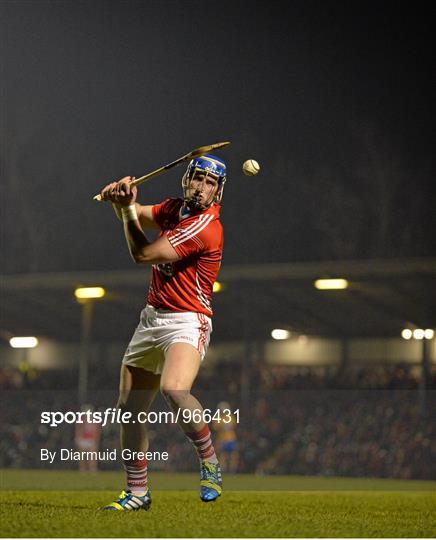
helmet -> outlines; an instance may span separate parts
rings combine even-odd
[[[214,199],[210,204],[213,202],[221,202],[224,186],[226,179],[226,166],[223,160],[211,154],[193,158],[189,163],[187,169],[182,179],[183,192],[185,201],[188,201],[189,195],[190,183],[196,172],[200,171],[217,179],[218,183],[218,189]]]

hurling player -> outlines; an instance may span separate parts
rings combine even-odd
[[[200,463],[200,499],[205,502],[215,501],[222,492],[221,471],[212,442],[209,426],[196,415],[183,415],[183,411],[202,411],[202,406],[190,391],[207,350],[212,329],[211,318],[212,314],[211,301],[213,287],[221,263],[223,243],[223,229],[219,219],[221,199],[226,178],[226,166],[222,160],[211,154],[192,159],[182,179],[183,198],[168,199],[159,204],[147,206],[136,203],[137,189],[130,186],[131,177],[126,177],[103,188],[101,198],[112,202],[117,216],[123,221],[126,240],[131,255],[136,263],[152,265],[152,277],[145,308],[141,311],[140,320],[123,358],[121,368],[119,406],[123,411],[130,411],[134,416],[141,411],[148,411],[159,389],[172,410],[179,413],[179,425],[196,450]],[[143,459],[124,460],[124,467],[127,474],[127,488],[117,500],[104,508],[110,510],[129,510],[148,509],[151,502],[147,479],[147,461]],[[148,440],[146,424],[137,422],[121,424],[121,446],[135,452],[147,452]],[[154,242],[148,240],[142,229],[159,229],[159,236]]]

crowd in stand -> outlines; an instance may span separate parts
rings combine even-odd
[[[436,394],[434,381],[429,381],[425,403],[414,371],[408,365],[382,366],[335,371],[331,368],[300,368],[259,363],[251,368],[248,378],[239,364],[226,362],[204,367],[194,391],[213,412],[221,400],[229,402],[233,410],[240,409],[237,431],[239,459],[237,472],[264,474],[288,474],[436,479],[436,425],[434,417]],[[41,411],[77,410],[76,373],[34,372],[9,368],[0,370],[0,387],[2,394],[0,425],[0,467],[35,467],[48,466],[40,461],[39,448],[53,449],[74,447],[74,426],[69,424],[55,428],[40,423]],[[195,454],[176,425],[155,425],[150,426],[150,449],[169,452],[170,461],[153,464],[155,468],[174,471],[196,470]],[[115,391],[91,391],[94,407],[101,410],[115,405],[117,396]],[[118,425],[109,425],[102,429],[101,449],[118,448]],[[106,462],[99,465],[103,469],[119,467],[119,463]],[[164,402],[159,398],[153,410],[165,409]],[[56,466],[68,468],[76,466],[69,461]]]

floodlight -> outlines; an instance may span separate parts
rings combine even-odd
[[[101,287],[78,287],[74,293],[77,299],[95,299],[104,297],[106,293],[105,289]]]
[[[424,335],[425,333],[423,329],[418,328],[413,331],[413,338],[417,340],[421,340],[424,339]]]
[[[334,279],[319,279],[314,282],[315,289],[323,290],[339,290],[348,288],[348,280],[341,278],[336,278]]]
[[[401,333],[402,338],[406,340],[410,340],[412,338],[413,334],[413,333],[411,329],[405,328],[407,329],[403,329]]]
[[[424,334],[424,338],[429,340],[434,338],[434,330],[432,329],[425,329]]]
[[[271,337],[275,340],[285,340],[289,338],[291,334],[290,333],[288,330],[282,329],[273,329],[271,332]]]
[[[14,337],[9,340],[10,346],[13,348],[33,348],[37,346],[38,344],[38,340],[36,337],[32,336],[27,336],[25,337]]]
[[[215,293],[222,292],[223,288],[223,286],[221,282],[215,281],[213,285],[213,292]]]

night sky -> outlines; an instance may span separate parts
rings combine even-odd
[[[132,268],[120,225],[108,205],[94,203],[91,198],[105,183],[128,174],[140,176],[202,145],[229,139],[233,144],[220,154],[228,163],[228,181],[224,193],[222,219],[225,229],[225,248],[223,264],[434,255],[431,221],[435,147],[434,18],[427,3],[314,1],[101,1],[0,1],[1,91],[1,235],[2,273],[118,269]],[[180,194],[181,167],[140,187],[139,202],[150,204]],[[257,158],[263,170],[252,180],[241,174],[242,161]]]

